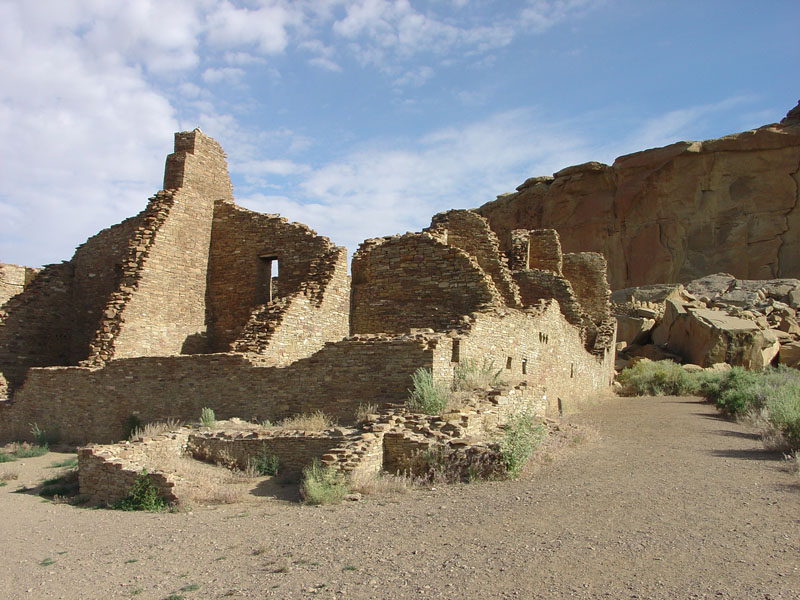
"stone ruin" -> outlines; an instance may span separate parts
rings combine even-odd
[[[284,444],[286,457],[298,454],[300,463],[319,455],[347,470],[366,463],[381,469],[404,453],[383,455],[386,447],[422,448],[433,439],[463,440],[467,431],[484,434],[504,418],[500,407],[523,404],[540,416],[555,415],[608,388],[614,379],[615,322],[610,311],[605,258],[595,253],[563,254],[555,230],[514,230],[512,251],[505,254],[485,218],[470,210],[454,210],[436,215],[425,231],[364,241],[352,258],[352,278],[347,275],[346,251],[303,225],[272,214],[260,214],[235,205],[223,150],[215,141],[197,130],[175,134],[175,152],[167,157],[163,187],[141,213],[98,233],[78,247],[71,260],[35,271],[3,264],[0,321],[0,441],[31,439],[31,423],[71,444],[110,443],[124,438],[126,423],[197,419],[203,406],[212,408],[219,419],[275,420],[320,410],[337,420],[341,427],[321,442],[274,441],[275,435],[250,432],[257,445]],[[447,420],[430,421],[402,410],[415,370],[428,368],[437,382],[452,383],[454,367],[464,360],[496,364],[510,384],[503,392],[488,392],[483,403]],[[82,483],[100,497],[111,488],[103,469],[121,472],[124,450],[95,446],[81,451]],[[375,421],[356,429],[354,416],[359,405],[375,405]],[[179,447],[212,448],[215,442],[196,436]]]

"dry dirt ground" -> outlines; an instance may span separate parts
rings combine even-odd
[[[248,503],[157,514],[85,509],[45,502],[34,495],[14,492],[21,484],[33,485],[54,473],[45,467],[61,456],[55,454],[0,465],[0,472],[17,471],[18,479],[0,488],[0,540],[3,552],[0,597],[5,598],[377,598],[679,598],[800,599],[800,481],[775,454],[764,452],[753,431],[720,417],[714,408],[693,398],[661,398],[611,398],[591,407],[575,419],[593,426],[601,438],[587,442],[515,482],[497,482],[426,488],[404,495],[363,500],[330,507],[310,507],[280,499],[253,496]]]

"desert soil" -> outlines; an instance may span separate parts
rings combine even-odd
[[[775,453],[765,452],[753,430],[720,417],[713,407],[693,398],[660,398],[614,398],[601,401],[572,420],[594,427],[600,437],[560,453],[554,461],[528,471],[521,480],[423,488],[404,495],[376,497],[329,507],[310,507],[285,499],[252,495],[246,503],[157,514],[94,510],[47,502],[29,493],[14,493],[22,485],[32,486],[54,474],[47,466],[65,456],[56,454],[0,465],[0,473],[14,471],[19,477],[0,489],[0,540],[3,552],[0,586],[1,598],[365,598],[683,598],[800,599],[800,480]]]

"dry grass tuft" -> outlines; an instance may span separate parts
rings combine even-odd
[[[130,441],[140,441],[144,438],[152,437],[164,434],[182,427],[182,422],[175,419],[169,419],[166,421],[162,421],[149,423],[135,429],[130,437]]]
[[[18,473],[14,472],[2,472],[4,473],[0,473],[0,481],[5,482],[18,479]]]
[[[370,415],[377,413],[377,405],[369,403],[365,404],[361,403],[358,407],[355,413],[355,419],[356,423],[362,423],[367,421]]]
[[[317,411],[309,414],[302,414],[287,418],[278,423],[277,427],[289,430],[322,431],[331,428],[337,424],[332,418],[321,411]]]
[[[351,490],[365,495],[371,495],[388,496],[406,494],[413,490],[417,486],[415,481],[411,478],[407,476],[384,474],[368,474],[360,472],[356,472],[350,476],[349,481]]]

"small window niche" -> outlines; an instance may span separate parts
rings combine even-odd
[[[522,374],[525,375],[527,374],[527,358],[523,358],[521,361],[521,366]]]
[[[506,369],[509,370],[513,369],[512,368],[512,357],[507,357],[506,365]]]
[[[279,264],[278,257],[273,255],[261,255],[259,259],[258,279],[256,293],[256,304],[262,304],[271,302],[278,297],[278,274]]]
[[[460,363],[460,340],[454,339],[452,343],[451,363]]]

